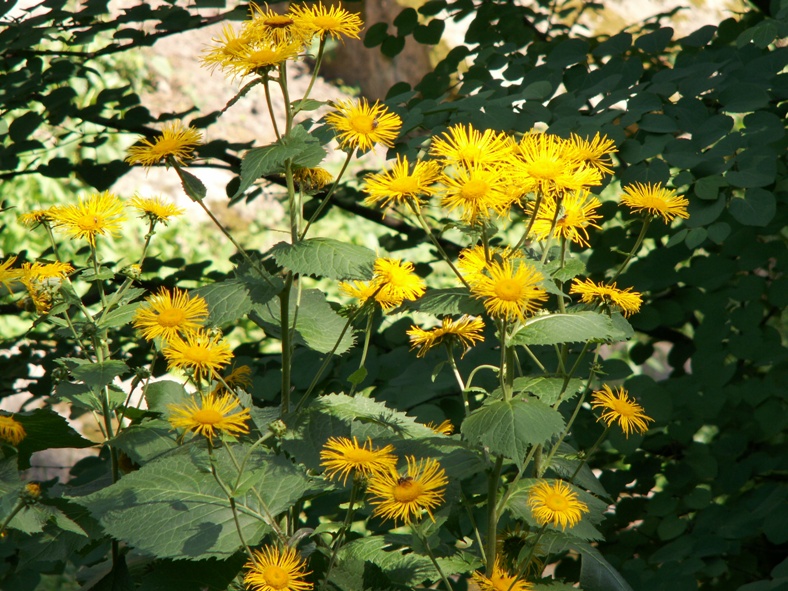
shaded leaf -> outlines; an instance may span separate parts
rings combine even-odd
[[[368,280],[372,278],[372,269],[376,256],[374,251],[362,246],[342,242],[328,238],[311,238],[292,244],[281,242],[274,246],[270,251],[279,265],[287,268],[300,275],[311,275],[317,277],[326,277],[337,280]]]

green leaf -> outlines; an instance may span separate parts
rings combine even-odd
[[[559,400],[564,401],[570,399],[582,389],[584,384],[583,380],[576,378],[571,378],[564,388],[564,378],[559,378],[540,376],[538,377],[523,377],[515,379],[513,385],[514,391],[519,393],[528,392],[545,404],[552,406]]]
[[[290,106],[294,109],[294,113],[304,111],[312,111],[317,109],[327,104],[327,101],[321,101],[307,98],[306,100],[297,100],[292,102]]]
[[[81,448],[92,447],[94,443],[84,438],[69,425],[66,419],[51,409],[43,408],[27,412],[14,414],[14,418],[24,426],[26,432],[26,436],[19,445],[18,461],[19,469],[23,470],[30,467],[30,457],[34,452],[53,448]]]
[[[290,299],[289,316],[288,324],[292,326],[295,318],[295,342],[321,353],[328,353],[336,346],[333,354],[340,355],[350,349],[354,343],[353,333],[348,326],[347,320],[336,313],[326,300],[323,292],[319,290],[303,290],[299,304],[294,297]],[[250,319],[274,336],[281,337],[280,308],[278,301],[256,306],[250,314]]]
[[[209,461],[206,451],[192,446],[179,453],[165,456],[152,461],[108,487],[83,497],[73,497],[69,499],[86,507],[109,535],[157,557],[198,560],[214,557],[229,557],[239,550],[240,542],[229,500],[213,475],[204,468]],[[249,488],[253,483],[258,486],[257,494],[246,492],[235,494],[238,520],[246,542],[255,546],[270,529],[268,522],[296,502],[307,489],[309,481],[304,473],[291,462],[279,456],[272,456],[259,449],[249,450],[250,446],[234,445],[234,454],[241,461],[246,459],[241,488]],[[223,446],[214,452],[216,469],[220,478],[226,483],[234,483],[239,474]]]
[[[363,43],[365,47],[371,48],[381,44],[388,36],[387,30],[388,24],[384,22],[380,22],[373,25],[368,28],[364,37]]]
[[[130,370],[124,362],[117,360],[110,360],[98,363],[83,364],[73,368],[71,372],[75,379],[82,381],[87,385],[94,388],[101,388],[113,381],[115,377],[122,375]]]
[[[254,306],[264,305],[276,296],[283,289],[283,283],[279,278],[268,275],[263,277],[252,271],[232,279],[219,282],[193,290],[189,293],[205,298],[210,312],[206,323],[210,326],[225,326],[233,323],[250,312]]]
[[[513,336],[512,343],[516,345],[550,345],[571,342],[599,342],[624,340],[628,338],[623,330],[624,322],[628,327],[628,322],[622,318],[615,323],[610,317],[596,312],[585,311],[579,312],[538,316],[527,321],[526,326]]]
[[[429,289],[424,296],[413,302],[404,302],[403,307],[409,310],[414,310],[438,316],[462,314],[479,315],[483,313],[484,309],[482,302],[472,298],[467,288],[445,288],[441,289]]]
[[[372,269],[376,256],[374,251],[362,246],[347,243],[328,238],[310,238],[294,244],[280,242],[271,249],[271,253],[279,265],[287,268],[300,275],[310,275],[316,277],[326,277],[337,280],[368,280],[372,278]]]
[[[359,395],[353,397],[343,394],[329,394],[318,398],[312,404],[312,408],[348,422],[357,421],[378,424],[404,437],[417,438],[435,436],[434,432],[430,429],[404,413],[388,408],[384,403]]]
[[[197,562],[191,562],[164,560],[158,559],[146,565],[144,572],[141,577],[141,583],[137,591],[193,591],[197,589],[204,591],[225,591],[239,572],[247,559],[245,555],[240,555],[224,561],[213,559]]]
[[[132,425],[126,428],[112,440],[112,445],[121,450],[136,464],[143,465],[157,457],[178,448],[178,434],[166,420],[155,419]]]
[[[144,390],[144,396],[149,410],[160,413],[165,413],[169,412],[167,408],[168,404],[179,404],[191,398],[186,391],[181,383],[170,380],[163,380],[149,383]]]
[[[701,178],[695,182],[694,189],[695,194],[701,199],[713,201],[717,199],[720,189],[728,185],[727,181],[720,176],[711,176],[707,177]]]
[[[439,43],[445,28],[445,23],[439,19],[434,19],[426,25],[417,25],[413,31],[413,36],[415,40],[422,44],[429,45],[435,45]]]
[[[569,545],[582,556],[579,582],[584,591],[634,591],[628,583],[604,557],[598,550],[589,544],[581,543],[575,543]]]
[[[776,213],[776,200],[774,196],[771,192],[764,189],[756,188],[752,188],[747,190],[744,198],[736,198],[732,199],[729,206],[729,210],[732,216],[743,225],[763,227],[767,225],[774,217]]]
[[[181,180],[184,191],[193,201],[198,202],[203,200],[207,193],[207,189],[200,179],[177,166],[176,170]]]
[[[521,465],[530,446],[543,443],[564,429],[564,421],[560,414],[545,404],[535,400],[526,401],[519,399],[506,400],[499,400],[489,403],[474,411],[462,424],[462,433],[471,441],[487,446],[493,454],[500,454],[512,459]]]
[[[556,280],[563,282],[567,282],[577,276],[586,274],[586,268],[584,262],[578,258],[571,258],[562,265],[560,260],[553,261],[544,267],[545,271]]]
[[[321,146],[319,140],[308,133],[303,126],[295,126],[290,133],[273,144],[264,147],[251,149],[245,155],[241,164],[240,186],[231,199],[236,199],[258,179],[265,175],[285,173],[285,164],[289,159],[294,167],[310,167],[317,166],[325,156],[326,152]]]
[[[123,305],[115,308],[107,314],[97,324],[98,327],[102,329],[115,328],[130,324],[140,304],[139,302],[135,302],[135,303]]]

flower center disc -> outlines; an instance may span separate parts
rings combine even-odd
[[[374,130],[374,118],[368,115],[360,114],[353,116],[350,120],[350,125],[355,132],[362,134],[371,134]]]
[[[365,449],[348,449],[345,454],[347,461],[354,463],[360,464],[372,461],[374,459],[374,455],[369,451]]]
[[[326,15],[322,15],[315,18],[314,17],[313,24],[321,30],[331,30],[336,29],[340,26],[340,22],[337,18],[330,16]]]
[[[211,358],[211,351],[204,347],[192,346],[183,351],[183,356],[190,361],[197,364],[208,362]]]
[[[473,202],[479,201],[485,196],[489,189],[489,187],[487,183],[481,180],[470,180],[461,188],[461,195],[465,200]]]
[[[501,279],[496,282],[494,286],[494,292],[499,299],[506,301],[516,301],[520,299],[521,295],[521,286],[519,282],[513,279]]]
[[[551,160],[538,160],[527,167],[527,172],[532,176],[540,179],[553,180],[560,175],[564,167],[562,163]]]
[[[165,327],[170,327],[179,326],[185,318],[183,310],[175,308],[170,308],[162,311],[158,316],[158,324]]]
[[[288,588],[289,578],[286,570],[276,565],[267,565],[263,571],[263,577],[267,585],[278,590]]]
[[[290,26],[295,22],[291,18],[284,16],[273,16],[268,18],[264,21],[264,25],[271,28],[284,28]]]
[[[418,190],[418,184],[412,176],[405,176],[407,177],[398,178],[392,181],[390,185],[390,190],[395,193],[408,194],[415,194]]]
[[[277,62],[276,56],[275,52],[268,49],[262,49],[255,52],[249,56],[249,61],[259,67],[271,65]]]
[[[403,503],[411,502],[418,498],[421,495],[422,491],[421,485],[415,481],[411,480],[408,480],[396,485],[393,491],[393,496],[396,501]]]
[[[213,425],[219,423],[223,419],[223,415],[215,409],[202,409],[195,412],[193,416],[193,420],[198,423],[205,425]]]
[[[98,230],[102,226],[101,221],[99,217],[94,215],[82,215],[77,222],[77,226],[82,230],[89,231],[94,231]]]
[[[545,498],[544,502],[547,507],[553,511],[560,512],[565,511],[569,506],[566,498],[562,495],[555,494],[551,494]]]

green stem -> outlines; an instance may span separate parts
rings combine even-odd
[[[17,514],[25,507],[25,503],[22,499],[18,499],[17,503],[13,509],[9,513],[0,525],[0,535],[4,534],[6,529],[8,525],[15,516]]]
[[[541,259],[541,264],[545,264],[547,259],[554,236],[555,227],[556,227],[560,209],[559,203],[556,203],[555,213],[552,220],[550,229],[544,246],[544,250]]]
[[[287,81],[287,61],[285,60],[279,64],[279,84],[282,91],[284,102],[285,103],[286,117],[285,134],[289,134],[292,128],[293,120],[293,112],[290,103],[288,86]]]
[[[624,271],[634,255],[638,252],[642,244],[651,221],[652,217],[644,217],[643,225],[634,245],[614,276],[612,277],[611,282],[615,281],[621,274]]]
[[[500,322],[499,326],[501,353],[499,380],[501,387],[504,401],[510,401],[512,394],[511,374],[509,373],[508,361],[507,328],[507,319],[503,318]]]
[[[483,369],[488,369],[493,371],[496,373],[500,373],[500,368],[496,366],[486,364],[478,366],[472,370],[469,376],[466,386],[466,391],[470,389],[472,385],[473,378],[474,378],[477,372]]]
[[[413,532],[421,541],[432,563],[440,577],[447,591],[453,591],[451,584],[437,561],[437,560],[432,551],[427,539],[416,531],[415,527],[411,527]]]
[[[497,528],[499,514],[497,508],[497,495],[503,462],[503,456],[499,454],[494,467],[488,477],[488,494],[487,503],[488,515],[486,547],[485,555],[486,559],[486,572],[488,577],[492,576],[496,560]]]
[[[290,399],[292,354],[291,329],[289,321],[289,309],[290,295],[293,279],[292,273],[288,272],[285,282],[284,289],[279,293],[280,307],[280,327],[282,344],[281,348],[282,356],[281,403],[280,418],[289,413]]]
[[[568,482],[572,483],[579,473],[582,468],[597,450],[608,434],[610,430],[610,426],[605,426],[603,432],[588,451],[584,453],[580,462],[570,478]]]
[[[538,214],[543,198],[543,194],[540,192],[537,196],[534,207],[534,210],[527,227],[522,236],[519,240],[514,247],[514,250],[517,250],[523,246],[537,218]]]
[[[332,196],[336,190],[340,181],[346,170],[354,152],[349,152],[337,177],[327,193],[316,210],[312,215],[305,226],[299,237],[299,240],[303,240],[314,221],[319,217],[328,205]]]
[[[520,580],[528,568],[537,548],[538,544],[546,529],[548,523],[545,523],[537,533],[535,540],[532,543],[528,556],[523,561],[518,569],[514,579],[506,591],[511,591],[518,580]]]
[[[449,266],[454,274],[458,277],[465,287],[470,288],[469,284],[452,262],[450,258],[441,245],[429,227],[421,211],[417,206],[417,204],[410,203],[410,197],[409,202],[422,228],[427,236],[436,248],[444,260]]]
[[[342,540],[351,526],[353,517],[355,513],[355,506],[360,488],[359,480],[354,476],[348,508],[342,525],[331,545],[331,555],[328,567],[324,576],[322,588],[328,584],[329,577],[335,563],[339,548],[341,547]]]
[[[470,412],[470,404],[462,377],[453,354],[452,344],[446,341],[445,345],[449,362],[460,390],[463,401],[465,416],[469,416]]]
[[[263,80],[264,92],[267,106],[270,118],[277,140],[281,140],[281,136],[278,127],[272,103],[270,92],[270,88],[269,83],[270,79],[267,72],[263,76]]]
[[[367,320],[367,324],[365,328],[365,338],[361,357],[358,369],[364,368],[371,338],[373,318],[374,318],[375,313],[374,309],[369,315]],[[354,382],[350,391],[349,396],[353,396],[358,385]]]
[[[312,89],[320,70],[322,63],[326,41],[326,37],[321,37],[313,71],[307,88],[304,95],[295,108],[293,112],[299,112],[302,108],[304,103],[307,99]]]
[[[90,243],[91,258],[92,260],[95,277],[94,282],[99,293],[101,304],[105,310],[107,306],[106,297],[104,290],[103,280],[98,278],[100,267],[98,259],[97,249],[95,243]]]
[[[497,511],[499,515],[502,514],[503,510],[511,495],[514,492],[516,485],[525,473],[527,466],[529,465],[537,451],[537,446],[532,446],[524,460],[522,466],[518,467],[518,472],[513,479],[509,482],[503,495],[497,506]]]

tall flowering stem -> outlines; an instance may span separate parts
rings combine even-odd
[[[314,221],[319,217],[328,205],[331,199],[353,156],[353,152],[351,149],[348,153],[341,169],[329,190],[318,207],[307,222],[303,230],[299,236],[299,240],[303,240]]]
[[[643,242],[651,222],[652,217],[646,214],[643,219],[643,224],[634,245],[611,280],[614,281],[621,275],[626,268],[633,257],[639,250]]]

